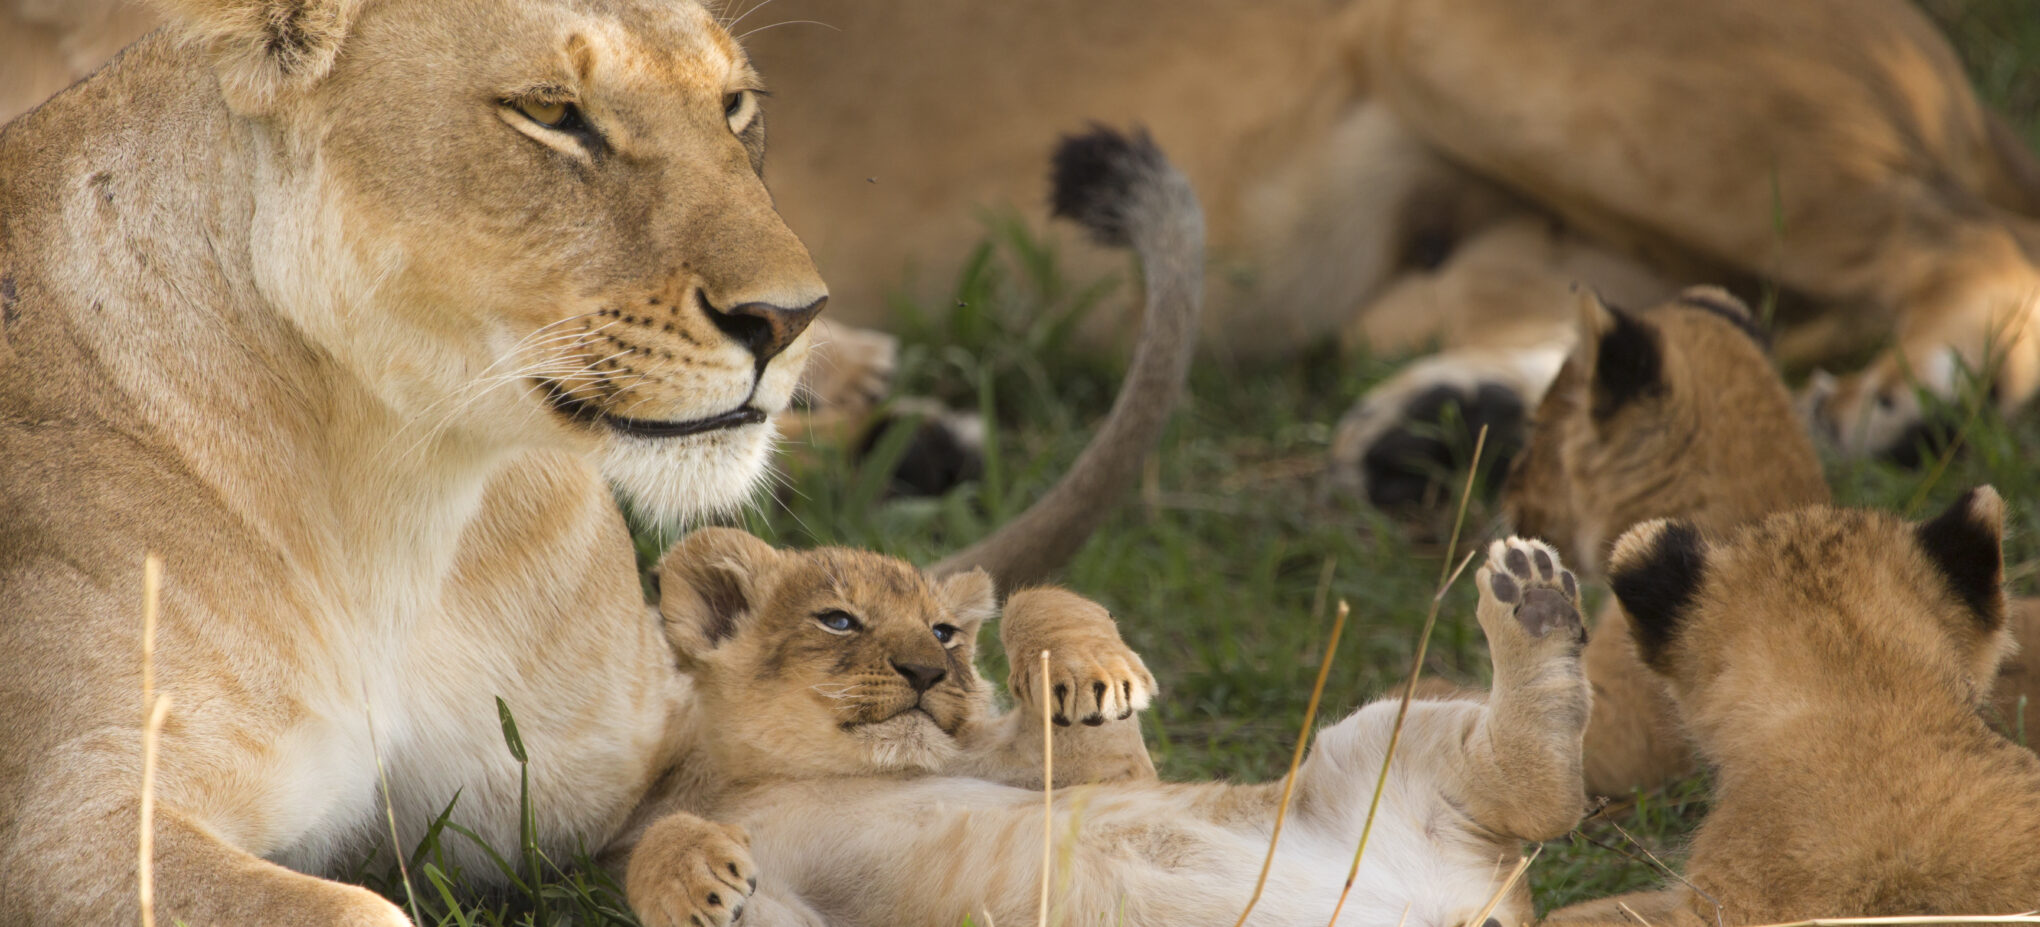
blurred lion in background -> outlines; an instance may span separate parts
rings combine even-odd
[[[1791,369],[1857,364],[1842,378],[1816,374],[1796,397],[1817,432],[1850,453],[1910,452],[1927,415],[1913,387],[1950,397],[1971,373],[1985,377],[2000,408],[2021,407],[2040,386],[2040,340],[2027,332],[2040,285],[2033,217],[2040,214],[2040,163],[1975,96],[1952,49],[1921,11],[1902,0],[1689,3],[1558,0],[1532,8],[1504,0],[1183,0],[880,4],[835,0],[732,0],[721,12],[774,81],[772,186],[833,286],[841,320],[883,326],[888,291],[938,298],[981,231],[975,207],[1034,198],[1044,140],[1079,119],[1142,120],[1172,150],[1210,206],[1208,344],[1238,358],[1281,356],[1326,335],[1382,353],[1441,350],[1363,397],[1341,425],[1333,451],[1333,475],[1383,505],[1420,500],[1426,481],[1412,478],[1446,451],[1422,426],[1450,405],[1513,436],[1564,359],[1573,335],[1569,283],[1588,284],[1619,305],[1654,305],[1687,284],[1722,284],[1754,304],[1767,283],[1781,288],[1778,360]],[[7,0],[0,115],[20,111],[147,27],[146,16],[111,0]],[[889,368],[889,354],[859,348],[817,370],[849,370],[825,401],[864,402]]]

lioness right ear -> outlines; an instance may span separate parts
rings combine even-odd
[[[1631,313],[1605,304],[1589,287],[1577,288],[1577,339],[1572,356],[1582,370],[1590,373],[1590,413],[1597,422],[1608,418],[1631,401],[1661,388],[1663,380],[1662,352],[1658,333]]]
[[[1667,656],[1670,645],[1687,618],[1705,572],[1707,545],[1691,522],[1657,519],[1635,526],[1618,539],[1610,559],[1609,583],[1629,619],[1640,656],[1645,664],[1662,672],[1669,669]]]
[[[329,72],[363,0],[153,0],[188,42],[207,50],[229,104],[237,112],[256,114],[268,111],[280,93],[313,85]]]
[[[725,640],[735,634],[743,620],[755,613],[761,582],[778,562],[782,554],[765,542],[745,532],[727,528],[699,528],[676,545],[661,560],[658,568],[659,586],[659,609],[667,638],[683,667],[696,667]]]

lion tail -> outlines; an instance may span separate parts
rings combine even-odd
[[[1196,340],[1204,274],[1204,231],[1202,209],[1187,179],[1175,169],[1144,130],[1127,135],[1097,124],[1089,132],[1063,138],[1053,157],[1053,213],[1084,225],[1101,244],[1134,250],[1144,278],[1145,304],[1142,325],[1129,367],[1111,410],[1069,471],[1029,508],[987,537],[931,567],[938,576],[983,567],[1006,589],[1041,581],[1068,561],[1110,512],[1110,504],[1131,489],[1183,391]]]

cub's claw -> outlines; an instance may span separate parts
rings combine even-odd
[[[631,855],[625,879],[627,899],[645,927],[726,927],[737,922],[757,885],[756,868],[748,852],[748,835],[740,828],[709,821],[684,813],[675,813],[651,825]]]
[[[1061,589],[1037,589],[1018,592],[1009,599],[1002,622],[1002,636],[1012,669],[1008,680],[1010,694],[1026,709],[1045,711],[1055,724],[1066,726],[1079,722],[1093,727],[1128,718],[1149,705],[1156,691],[1156,682],[1138,655],[1123,643],[1110,616],[1101,606]],[[1040,652],[1049,651],[1047,705],[1042,705]]]

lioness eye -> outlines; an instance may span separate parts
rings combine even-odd
[[[560,129],[566,126],[574,112],[573,105],[560,101],[517,100],[513,104],[518,111],[531,120],[549,128]]]
[[[725,117],[730,129],[734,133],[741,134],[746,131],[754,120],[756,109],[754,101],[761,92],[746,90],[728,94],[724,99]]]
[[[957,628],[953,626],[945,624],[939,624],[932,627],[934,635],[939,642],[946,644],[950,642],[958,632]]]
[[[858,630],[861,626],[857,619],[848,613],[840,610],[829,610],[816,615],[815,620],[825,628],[836,633],[847,633]]]

